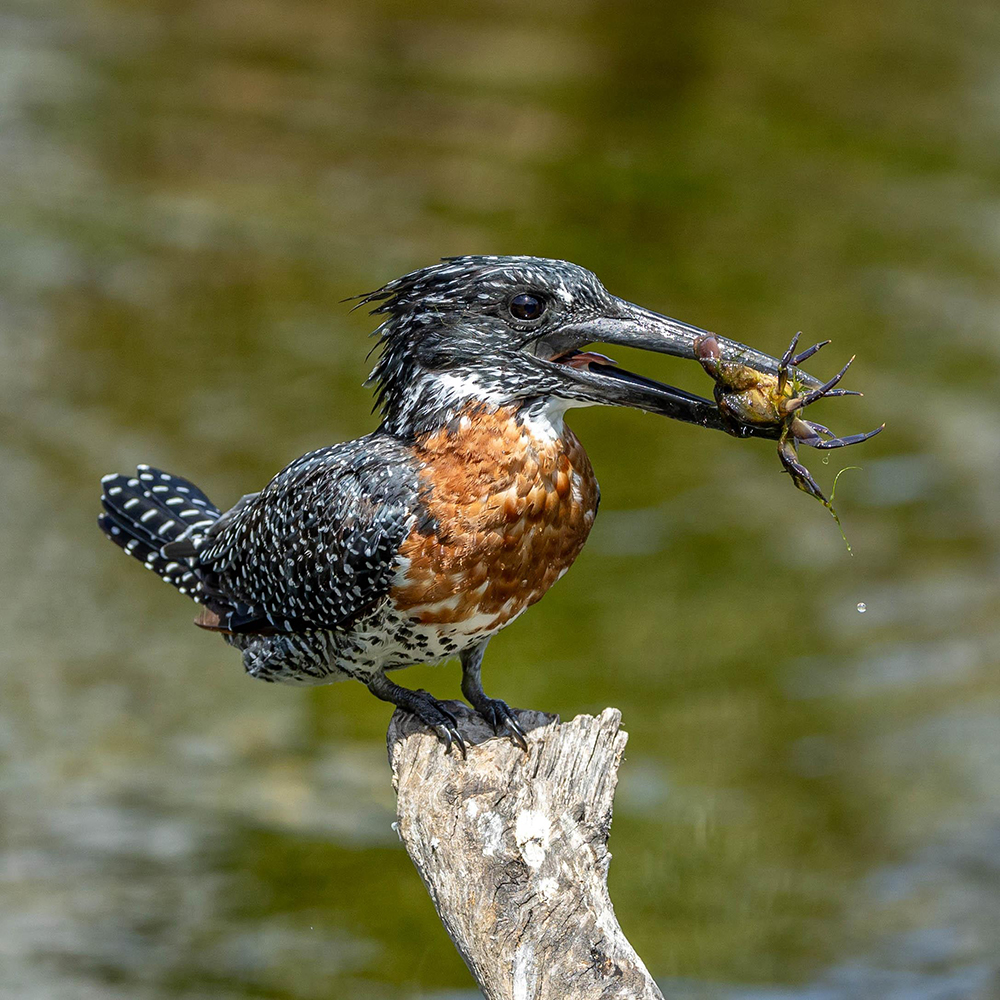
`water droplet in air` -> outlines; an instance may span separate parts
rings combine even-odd
[[[865,603],[862,602],[857,604],[857,611],[862,614],[867,611],[867,607]]]

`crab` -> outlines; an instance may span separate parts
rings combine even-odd
[[[800,336],[798,332],[782,357],[776,374],[762,372],[738,360],[722,359],[719,342],[712,333],[699,337],[694,344],[695,354],[705,371],[715,380],[714,397],[724,421],[731,424],[731,433],[744,436],[749,428],[758,431],[777,431],[779,459],[797,488],[819,500],[837,518],[832,505],[808,470],[798,459],[797,446],[803,444],[819,449],[833,449],[861,443],[881,432],[884,424],[866,433],[837,437],[824,425],[804,419],[802,412],[806,407],[822,398],[863,394],[837,387],[853,361],[853,356],[837,374],[826,383],[800,395],[796,368],[831,341],[823,341],[800,353],[795,353]]]

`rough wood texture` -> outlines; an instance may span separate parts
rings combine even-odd
[[[565,724],[543,713],[519,711],[518,718],[529,737],[527,755],[507,738],[497,738],[465,705],[449,702],[469,747],[467,761],[455,751],[446,756],[441,743],[410,715],[397,709],[389,726],[388,749],[398,801],[398,831],[430,893],[442,921],[488,1000],[662,998],[661,993],[617,924],[605,881],[611,856],[606,849],[618,768],[628,735],[620,730],[620,712],[609,708],[596,717],[582,715]]]

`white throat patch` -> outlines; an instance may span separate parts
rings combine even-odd
[[[544,441],[549,441],[561,437],[564,431],[564,414],[569,409],[595,405],[587,401],[548,396],[523,411],[522,415],[525,426],[534,437]]]

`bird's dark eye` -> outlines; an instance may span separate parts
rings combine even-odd
[[[536,320],[544,313],[546,306],[545,300],[538,296],[528,293],[520,293],[512,297],[508,305],[509,311],[514,318],[524,321]]]

